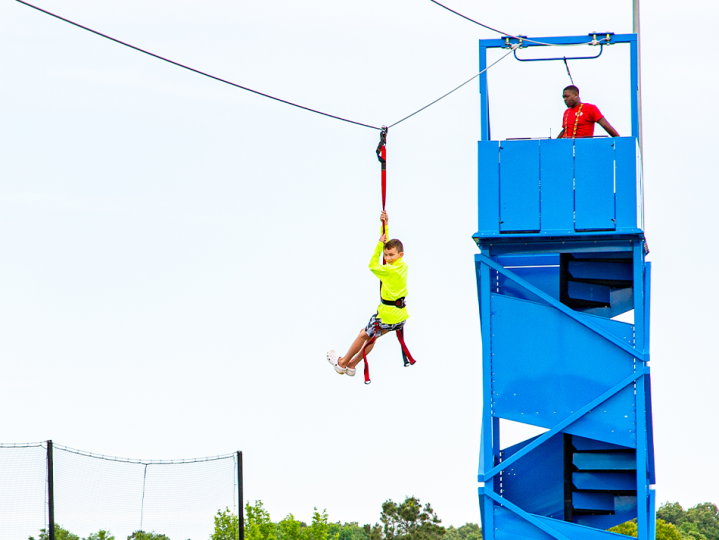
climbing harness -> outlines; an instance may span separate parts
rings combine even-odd
[[[380,296],[381,302],[382,304],[395,307],[402,309],[406,307],[405,298],[406,297],[402,297],[395,300],[389,300],[385,299]]]
[[[377,158],[381,164],[381,182],[382,210],[385,211],[386,203],[386,146],[388,127],[383,125],[380,132],[380,140],[376,150]],[[364,364],[364,379],[366,385],[371,383],[367,358],[366,348],[374,343],[378,337],[382,336],[379,322],[375,321],[373,336],[366,342],[362,348],[362,353]],[[407,367],[416,363],[409,351],[404,340],[404,329],[400,328],[395,331],[401,348],[404,366]],[[405,300],[405,296],[395,300],[387,300],[381,297],[382,284],[380,280],[380,299],[382,304],[396,307],[402,309],[406,307]],[[382,235],[387,233],[384,220],[382,226]],[[385,264],[384,258],[382,263]]]

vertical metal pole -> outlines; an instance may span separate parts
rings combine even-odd
[[[243,487],[243,469],[242,452],[237,450],[237,459],[238,481],[238,494],[239,510],[238,514],[239,522],[239,540],[244,540],[244,510]]]
[[[497,427],[492,416],[492,395],[491,332],[491,310],[490,301],[491,291],[490,287],[492,276],[491,269],[483,262],[480,267],[480,304],[481,322],[483,393],[482,428],[481,455],[483,462],[480,467],[483,473],[490,471],[495,466],[495,443],[494,439],[499,434],[494,432]],[[495,502],[488,496],[484,495],[483,500],[484,507],[483,511],[484,525],[482,532],[484,540],[495,540],[494,511]],[[483,492],[496,492],[494,477],[488,479],[482,478],[484,482]]]
[[[480,81],[480,89],[481,99],[480,103],[481,125],[481,140],[484,141],[490,140],[489,106],[488,90],[486,69],[487,67],[487,48],[482,46],[480,41],[479,55]]]
[[[48,491],[48,534],[49,540],[55,540],[55,530],[54,507],[54,497],[53,474],[53,449],[52,440],[47,440],[47,471],[48,483],[47,487]]]
[[[643,153],[643,141],[642,118],[641,80],[641,56],[640,33],[640,0],[633,0],[633,31],[637,36],[637,61],[638,83],[637,91],[638,97],[638,107],[639,129],[638,135],[640,148]]]

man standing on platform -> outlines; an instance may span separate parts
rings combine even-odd
[[[567,108],[563,116],[562,129],[557,138],[593,138],[595,122],[599,124],[610,136],[615,137],[619,136],[618,132],[610,125],[596,106],[588,103],[582,103],[579,94],[579,89],[573,85],[569,85],[563,91],[563,98]]]

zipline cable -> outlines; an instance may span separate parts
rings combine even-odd
[[[483,73],[492,67],[505,58],[515,50],[513,49],[507,53],[478,73],[471,78],[466,81],[444,95],[425,106],[409,115],[394,123],[387,127],[393,127],[407,119],[417,114],[427,108],[433,105],[467,84],[478,77]]]
[[[301,109],[344,122],[380,131],[382,128],[372,125],[352,120],[308,107],[255,90],[164,57],[90,28],[22,0],[15,1],[62,21],[84,30],[157,59],[228,85]],[[492,67],[513,51],[510,51],[482,71],[450,91],[423,107],[392,124],[388,127],[393,127],[433,105],[467,84]],[[481,24],[458,13],[435,1],[439,5],[477,24]]]
[[[297,104],[247,87],[210,74],[161,56],[92,29],[43,9],[22,0],[15,0],[20,3],[46,14],[104,38],[112,41],[171,64],[198,74],[267,98],[328,117],[360,126],[378,130],[382,128],[375,126],[351,120]]]
[[[582,44],[574,44],[564,45],[547,43],[526,38],[526,37],[517,36],[497,29],[470,18],[446,6],[435,0],[429,0],[433,3],[469,21],[482,27],[507,37],[531,43],[547,46],[571,46],[589,44],[593,44],[593,40]]]

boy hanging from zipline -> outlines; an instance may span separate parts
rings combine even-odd
[[[403,243],[397,239],[388,240],[388,215],[383,210],[380,217],[382,224],[382,233],[372,255],[369,265],[369,270],[381,280],[380,295],[381,303],[365,328],[361,330],[345,355],[340,358],[334,350],[328,351],[327,358],[338,374],[356,375],[356,367],[364,357],[365,363],[365,383],[369,383],[369,374],[366,356],[373,349],[376,339],[389,332],[395,331],[400,342],[406,366],[415,363],[404,344],[403,327],[409,316],[405,303],[407,292],[407,265],[403,258]],[[384,265],[379,259],[384,254]]]

